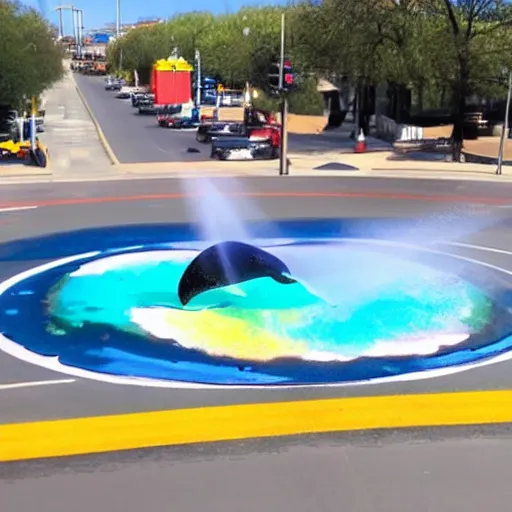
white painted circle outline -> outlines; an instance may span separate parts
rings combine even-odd
[[[173,389],[201,389],[205,390],[278,389],[330,388],[394,383],[421,380],[451,375],[473,369],[512,360],[512,350],[504,354],[483,361],[439,369],[415,372],[368,380],[324,384],[236,385],[204,384],[188,382],[110,375],[72,367],[60,363],[57,357],[43,356],[26,349],[17,343],[0,334],[0,351],[25,362],[59,373],[85,379],[111,384]],[[395,241],[360,238],[331,238],[319,237],[315,241],[331,241],[336,240],[352,243],[361,242],[365,244],[407,248],[418,251],[450,257],[485,267],[512,276],[512,271],[475,259],[447,252]],[[0,283],[0,296],[7,292],[11,287],[29,278],[50,270],[82,259],[94,257],[100,255],[103,251],[93,251],[78,255],[60,259],[22,272]],[[489,248],[473,245],[472,249],[489,250]],[[512,255],[512,252],[502,251],[508,254]]]

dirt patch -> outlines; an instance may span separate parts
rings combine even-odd
[[[464,152],[475,155],[491,158],[498,158],[500,139],[499,137],[482,137],[476,140],[469,140],[464,142]],[[512,160],[512,140],[508,139],[505,140],[503,159],[508,161]]]
[[[310,116],[306,115],[288,114],[288,123],[287,127],[289,133],[298,134],[318,134],[323,132],[328,123],[328,116]],[[280,122],[280,116],[277,116],[278,122]]]
[[[446,138],[450,138],[453,130],[453,125],[442,125],[440,126],[427,127],[423,128],[423,136],[425,139]]]

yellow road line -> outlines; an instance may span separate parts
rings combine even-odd
[[[119,165],[120,162],[109,143],[94,113],[89,105],[87,100],[78,86],[74,77],[71,71],[68,71],[73,82],[75,86],[77,92],[82,102],[94,125],[101,143],[103,146],[107,155],[111,161],[112,165]]]
[[[0,461],[7,461],[95,453],[151,447],[264,437],[369,429],[505,423],[512,422],[512,390],[506,391],[470,392],[331,399],[199,408],[29,423],[0,425]]]

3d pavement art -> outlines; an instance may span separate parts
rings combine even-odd
[[[65,373],[113,382],[173,387],[334,385],[412,379],[445,374],[510,357],[512,345],[512,322],[504,283],[512,281],[510,274],[469,259],[439,251],[374,239],[368,222],[319,220],[276,222],[270,230],[263,225],[254,225],[252,240],[201,242],[190,225],[152,225],[94,229],[20,241],[16,250],[24,259],[46,261],[0,284],[0,349],[18,358]]]

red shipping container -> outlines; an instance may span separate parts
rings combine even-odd
[[[152,75],[152,91],[155,95],[155,104],[162,105],[184,104],[192,101],[192,81],[191,72],[193,68],[187,62],[182,59],[176,60],[160,60],[153,66]]]

